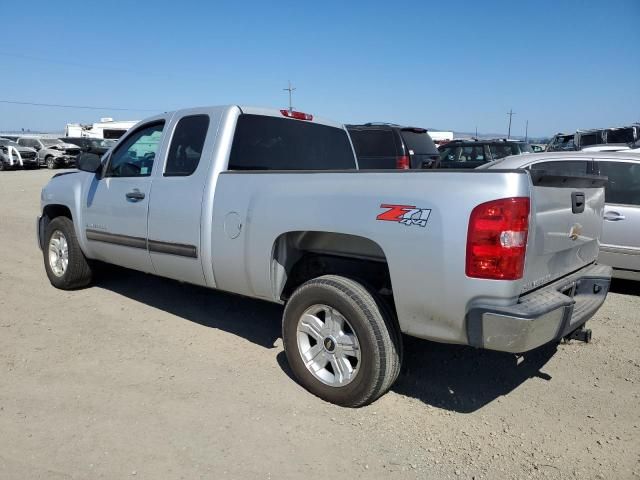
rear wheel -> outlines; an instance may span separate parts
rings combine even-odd
[[[91,268],[78,243],[72,221],[66,217],[55,217],[48,225],[45,232],[45,242],[43,252],[46,273],[52,285],[59,289],[68,290],[84,287],[91,282],[92,274]]]
[[[327,401],[344,406],[357,407],[371,403],[387,391],[396,379],[399,372],[401,349],[395,323],[386,309],[381,309],[373,294],[358,282],[341,276],[327,275],[306,282],[293,293],[286,306],[283,321],[283,338],[286,355],[293,372],[301,384],[312,393]]]

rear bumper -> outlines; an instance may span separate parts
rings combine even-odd
[[[481,348],[516,353],[528,351],[554,340],[558,340],[577,329],[596,313],[604,301],[609,290],[611,275],[611,267],[593,264],[586,267],[543,288],[521,297],[517,304],[505,307],[487,306],[476,306],[469,311],[466,319],[468,340],[470,345]]]

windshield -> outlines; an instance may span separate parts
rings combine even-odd
[[[41,142],[46,146],[58,145],[64,143],[59,139],[41,139]]]
[[[0,139],[0,145],[5,146],[11,146],[16,147],[20,146],[15,142],[7,139],[2,139],[4,138]]]

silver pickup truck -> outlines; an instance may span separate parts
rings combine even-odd
[[[510,352],[523,352],[578,332],[606,299],[611,269],[594,263],[598,253],[604,205],[603,177],[569,177],[524,170],[360,171],[346,129],[341,125],[298,112],[227,106],[183,110],[155,116],[136,125],[102,158],[86,154],[77,162],[81,171],[56,175],[42,190],[37,232],[48,280],[59,289],[75,289],[90,285],[93,269],[106,262],[202,286],[284,304],[283,345],[293,373],[304,387],[325,400],[347,406],[367,405],[388,390],[398,376],[402,359],[402,333],[429,340]]]

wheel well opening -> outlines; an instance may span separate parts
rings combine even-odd
[[[301,231],[303,232],[289,232],[279,236],[274,245],[272,261],[272,283],[276,298],[286,301],[297,287],[309,280],[327,274],[341,275],[361,281],[380,295],[392,301],[392,292],[390,275],[386,257],[381,247],[370,239],[354,235],[326,232]]]
[[[38,225],[39,231],[39,237],[41,245],[41,248],[44,248],[44,234],[48,225],[54,218],[62,216],[69,218],[71,220],[73,220],[71,212],[69,208],[63,205],[52,204],[44,207],[43,212],[42,218]]]
[[[46,205],[43,210],[43,216],[48,218],[49,221],[56,217],[60,216],[64,216],[72,220],[72,215],[70,209],[63,205]]]

